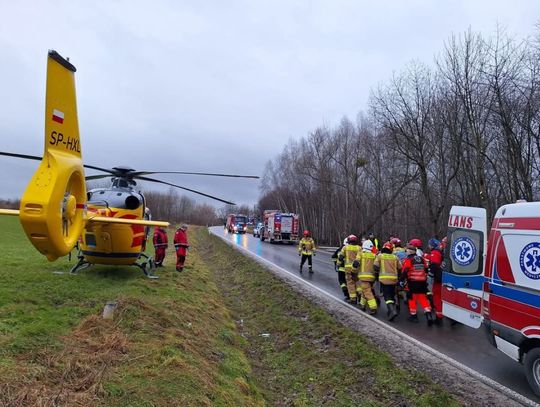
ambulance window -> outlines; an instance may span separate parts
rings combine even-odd
[[[446,263],[445,271],[455,274],[466,275],[481,274],[483,269],[483,240],[482,233],[476,231],[460,229],[449,231],[449,244],[445,251]]]

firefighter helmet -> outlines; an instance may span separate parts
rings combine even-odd
[[[401,240],[399,238],[395,237],[390,241],[390,243],[395,246],[400,246],[401,244]]]
[[[303,232],[303,236],[305,237],[309,237],[310,235],[310,234],[309,230],[304,230]]]
[[[390,242],[386,242],[383,246],[383,249],[387,249],[391,251],[390,252],[394,249],[394,245]]]
[[[422,248],[423,244],[421,240],[417,238],[416,238],[409,240],[409,245],[411,245],[417,248]]]
[[[357,243],[358,239],[356,235],[349,235],[347,238],[347,242],[350,244],[354,244]]]

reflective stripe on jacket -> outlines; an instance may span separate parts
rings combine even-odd
[[[301,254],[306,255],[311,255],[314,253],[315,249],[315,243],[313,239],[314,238],[309,237],[307,238],[303,238],[300,240],[298,250]]]
[[[414,261],[414,257],[419,257],[417,256],[409,256],[403,263],[404,278],[412,282],[423,282],[427,281],[427,277],[426,268],[423,260],[422,263]]]
[[[340,254],[344,256],[344,268],[349,270],[353,268],[352,264],[354,260],[356,260],[361,248],[359,245],[349,244],[345,246],[344,246]]]
[[[375,266],[375,270],[379,270],[379,280],[381,284],[388,285],[393,285],[397,283],[398,277],[398,270],[401,270],[401,264],[397,256],[394,254],[381,253],[376,257],[374,265]]]
[[[374,270],[375,254],[371,252],[363,252],[357,257],[360,261],[360,269],[358,277],[360,281],[364,281],[371,282],[375,281],[375,274]]]
[[[168,237],[166,231],[161,228],[156,228],[154,231],[153,239],[153,243],[154,247],[167,247],[168,245]]]

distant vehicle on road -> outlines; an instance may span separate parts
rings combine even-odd
[[[540,202],[507,204],[498,209],[488,236],[486,209],[457,206],[451,208],[448,226],[448,244],[443,265],[442,288],[443,314],[473,328],[485,327],[491,344],[511,358],[523,364],[528,382],[534,393],[540,397]]]
[[[298,214],[290,213],[282,213],[276,210],[266,210],[264,213],[263,226],[260,230],[260,241],[268,240],[270,242],[282,242],[292,244],[298,240],[299,220]]]
[[[263,227],[263,223],[261,222],[259,222],[253,226],[253,236],[256,237],[260,237],[261,231]]]
[[[227,217],[226,228],[229,233],[245,233],[247,230],[247,216],[239,214],[229,214]]]

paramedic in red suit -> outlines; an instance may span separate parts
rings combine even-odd
[[[166,248],[168,247],[168,237],[166,232],[164,228],[160,226],[155,228],[153,238],[153,243],[155,250],[155,257],[154,259],[156,267],[163,267],[163,261],[165,257]]]
[[[176,267],[176,271],[180,272],[183,271],[184,264],[189,246],[187,238],[187,230],[188,226],[186,224],[182,224],[180,228],[176,232],[174,238],[174,244],[176,251],[177,258]]]
[[[428,290],[427,281],[427,267],[423,258],[417,255],[415,246],[409,244],[407,247],[407,256],[402,265],[402,271],[401,280],[406,286],[410,317],[407,319],[412,322],[418,322],[417,309],[417,301],[420,302],[425,314],[429,327],[433,322],[433,317],[430,304],[426,294]]]
[[[442,300],[441,296],[442,292],[442,271],[441,267],[443,256],[441,249],[440,250],[441,244],[436,238],[429,239],[428,245],[430,249],[429,258],[429,274],[433,279],[432,292],[433,296],[433,300],[436,316],[435,324],[439,326],[442,322],[443,317],[442,308]]]

